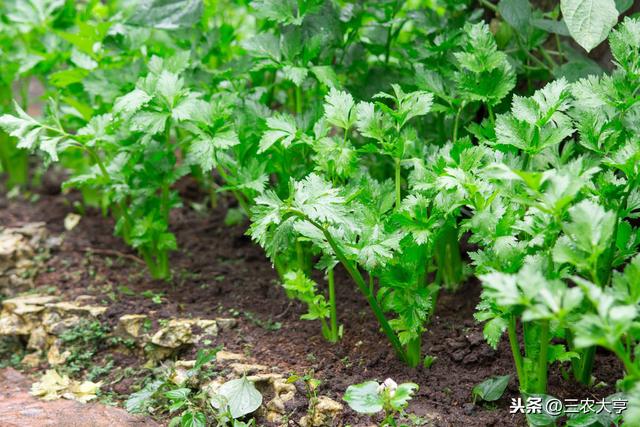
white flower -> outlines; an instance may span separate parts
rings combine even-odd
[[[388,390],[389,396],[394,396],[395,392],[398,387],[397,383],[392,379],[391,378],[387,378],[383,383],[379,385],[377,390],[380,395],[382,393]]]

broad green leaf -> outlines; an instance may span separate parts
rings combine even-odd
[[[507,23],[517,30],[522,36],[527,37],[527,33],[529,29],[532,12],[531,5],[529,0],[501,0],[498,4],[498,10]]]
[[[344,394],[343,398],[352,409],[357,412],[367,414],[373,414],[382,411],[384,402],[382,397],[378,391],[379,385],[376,381],[368,381],[363,383],[349,386]]]
[[[181,400],[186,399],[191,392],[192,391],[188,388],[178,388],[180,389],[176,389],[165,392],[165,397],[172,400]]]
[[[616,25],[618,18],[618,11],[614,0],[561,0],[560,3],[562,13],[566,24],[571,35],[585,50],[590,51],[606,39],[611,29]]]
[[[473,387],[472,394],[474,397],[485,401],[495,401],[501,398],[508,385],[511,375],[505,375],[503,376],[498,376],[490,378]]]
[[[203,9],[203,4],[202,0],[139,0],[136,6],[134,14],[130,17],[127,23],[132,25],[169,30],[184,28],[191,28],[200,21]]]
[[[212,398],[211,403],[215,408],[220,410],[227,407],[233,418],[238,418],[251,413],[258,409],[262,403],[262,396],[259,391],[255,388],[254,384],[245,377],[233,380],[225,383],[221,386],[216,395]]]
[[[157,380],[148,384],[141,390],[130,395],[125,404],[125,408],[128,412],[136,414],[145,412],[147,408],[153,404],[152,396],[161,388],[165,381]]]
[[[207,423],[206,417],[204,413],[200,412],[186,411],[180,419],[180,427],[206,427]]]

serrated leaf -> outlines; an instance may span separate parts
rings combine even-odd
[[[119,113],[130,114],[135,112],[141,108],[144,105],[151,100],[151,96],[144,91],[137,88],[125,95],[116,99],[113,109],[114,113],[119,114]]]
[[[290,146],[296,138],[297,128],[293,117],[286,114],[277,114],[272,117],[267,118],[266,121],[268,129],[263,135],[259,144],[259,154],[269,149],[275,143],[280,142],[285,148]]]

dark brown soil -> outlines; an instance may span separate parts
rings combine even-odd
[[[397,360],[356,287],[342,275],[337,282],[339,319],[344,326],[344,339],[335,346],[324,341],[317,323],[298,319],[305,311],[301,304],[288,300],[277,282],[277,275],[260,249],[245,236],[246,226],[224,226],[225,206],[202,214],[188,207],[199,197],[197,192],[186,189],[185,208],[175,212],[172,219],[181,250],[170,257],[175,279],[168,283],[152,281],[134,258],[135,253],[113,235],[113,221],[90,208],[77,227],[66,233],[63,244],[48,262],[48,269],[36,279],[39,286],[54,287],[65,296],[92,294],[109,306],[108,321],[114,326],[121,314],[150,313],[154,318],[236,316],[240,326],[217,337],[212,346],[223,344],[227,350],[248,353],[261,363],[275,365],[293,373],[304,373],[312,369],[322,382],[320,392],[339,401],[348,385],[371,379],[383,380],[389,376],[398,382],[411,381],[420,384],[419,393],[409,406],[409,411],[421,416],[436,415],[441,426],[524,426],[523,415],[509,415],[510,399],[518,394],[514,377],[504,397],[494,405],[472,405],[471,387],[492,376],[514,374],[510,351],[504,339],[495,352],[483,341],[482,328],[472,318],[479,294],[479,285],[472,280],[455,294],[443,293],[438,304],[435,317],[424,338],[425,352],[438,358],[430,369],[409,369]],[[0,226],[13,226],[32,221],[45,221],[52,233],[64,233],[63,220],[73,209],[73,200],[80,200],[77,195],[41,194],[36,202],[0,197]],[[611,393],[621,370],[614,357],[598,353],[595,376],[609,385],[597,389],[598,397]],[[550,375],[549,394],[563,398],[593,398],[593,392],[563,379],[557,367]],[[126,395],[139,378],[129,373],[123,380],[120,366],[108,379],[118,381],[102,387],[116,395]],[[340,423],[361,426],[374,424],[377,420],[359,417],[348,409]],[[139,294],[146,290],[164,293],[163,304],[157,304]],[[135,358],[114,355],[116,366],[139,363]],[[132,297],[121,292],[123,286],[134,292]]]

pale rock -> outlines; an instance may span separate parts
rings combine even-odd
[[[58,336],[64,332],[75,327],[80,324],[81,318],[75,315],[64,317],[59,313],[54,311],[48,311],[43,314],[42,319],[42,325],[47,333]]]
[[[32,269],[36,267],[36,263],[31,259],[27,258],[21,258],[16,261],[15,265],[16,269],[24,271]]]
[[[145,365],[145,367],[150,369],[154,367],[156,362],[164,360],[170,357],[175,353],[176,349],[172,348],[154,345],[152,346],[145,346],[145,352],[149,358],[149,359]]]
[[[202,336],[206,335],[217,336],[218,332],[218,324],[216,320],[198,319],[193,323],[202,330],[202,334],[198,335],[197,340]]]
[[[343,410],[343,405],[326,396],[319,396],[313,409],[313,413],[302,418],[299,423],[304,427],[318,427],[332,425],[334,419],[340,415]]]
[[[218,328],[222,331],[226,331],[235,328],[237,325],[237,320],[234,318],[217,318],[216,321]]]
[[[217,352],[216,357],[217,362],[221,363],[232,362],[241,362],[246,360],[246,357],[243,355],[238,353],[234,353],[222,350],[221,350]]]
[[[31,331],[27,345],[27,349],[39,351],[44,351],[47,347],[49,343],[48,334],[42,326],[38,326]]]
[[[22,358],[21,363],[22,364],[31,368],[37,368],[39,365],[41,360],[39,354],[39,352],[33,352],[35,353],[30,353],[26,355]]]
[[[121,316],[118,322],[118,326],[115,332],[120,335],[126,335],[130,336],[134,338],[139,338],[143,333],[145,324],[149,319],[147,315],[141,314],[134,314],[130,315],[125,315]]]
[[[216,336],[218,332],[218,326],[216,320],[198,319],[171,319],[152,336],[151,342],[158,346],[175,349],[185,344],[197,344],[202,337],[207,335]],[[198,327],[201,331],[197,334],[194,334],[193,327]]]
[[[281,374],[273,373],[259,373],[261,374],[251,375],[246,378],[257,386],[260,385],[267,385],[272,386],[276,380],[284,378]]]
[[[175,384],[179,386],[183,385],[189,378],[188,371],[195,367],[195,360],[189,360],[187,361],[176,361],[173,368],[172,372],[169,376],[169,380]]]
[[[92,295],[79,295],[74,299],[74,303],[79,304],[89,305],[95,303],[96,299],[96,297]]]
[[[193,339],[191,324],[187,322],[177,319],[171,319],[165,326],[160,328],[151,338],[151,342],[156,345],[162,347],[173,349],[179,348],[181,346],[188,343],[192,343]]]
[[[33,324],[24,320],[22,317],[4,310],[0,314],[0,335],[29,335],[33,328]]]
[[[55,296],[37,295],[27,295],[7,299],[2,302],[2,306],[6,310],[20,315],[40,312],[44,310],[44,306],[47,304],[53,303],[59,300],[59,298]]]
[[[296,389],[295,385],[290,383],[285,379],[277,379],[273,381],[273,386],[275,395],[284,402],[287,402],[291,400],[295,397]]]
[[[55,400],[62,397],[80,402],[85,403],[96,398],[101,385],[101,383],[94,383],[90,381],[79,382],[71,379],[66,375],[61,375],[53,369],[49,369],[40,379],[40,381],[33,383],[31,389],[31,394],[44,400]]]
[[[54,303],[45,304],[45,307],[51,311],[57,311],[64,315],[65,314],[74,314],[80,316],[86,317],[87,315],[93,317],[99,317],[107,311],[107,307],[87,305],[80,305],[76,303],[70,302],[60,302]]]
[[[10,229],[8,230],[4,230],[0,235],[0,259],[8,259],[18,254],[26,248],[25,244],[27,240],[22,236],[18,234],[12,234]]]
[[[260,372],[267,371],[268,367],[263,365],[257,364],[233,363],[230,366],[234,373],[238,375],[253,374]]]
[[[65,363],[68,358],[71,354],[68,350],[62,351],[62,348],[60,340],[55,340],[50,347],[47,354],[47,360],[50,365],[55,366],[60,365]]]
[[[278,397],[276,397],[267,403],[266,408],[268,412],[268,413],[273,412],[275,412],[279,414],[284,414],[285,412],[285,402],[281,399]]]
[[[220,378],[216,378],[211,381],[201,386],[201,390],[206,393],[206,394],[210,399],[215,397],[217,395],[218,391],[223,384],[225,383],[224,379]]]

